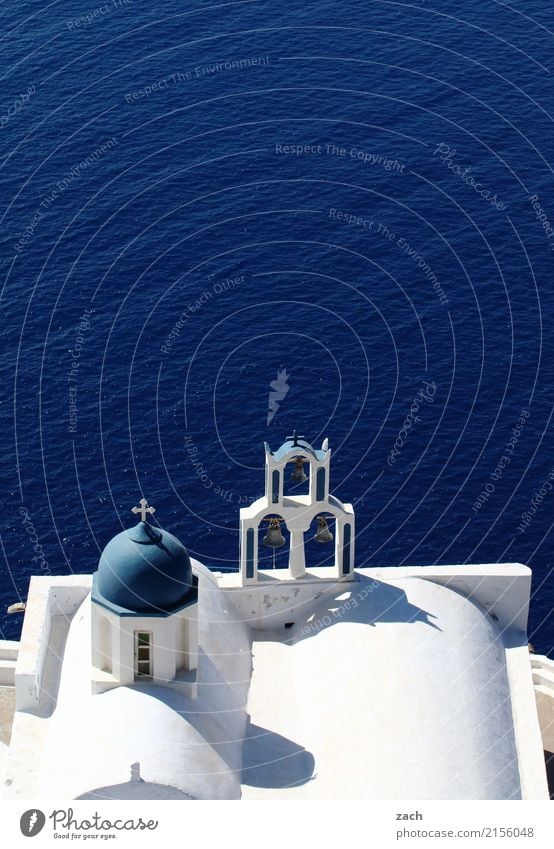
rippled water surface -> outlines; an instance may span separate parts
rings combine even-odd
[[[4,615],[6,604],[25,596],[31,573],[92,572],[108,538],[133,520],[129,510],[144,493],[157,508],[156,520],[180,537],[193,555],[215,569],[238,565],[238,510],[263,488],[264,441],[276,448],[294,428],[316,443],[331,440],[333,491],[356,507],[358,564],[381,565],[518,561],[532,565],[534,576],[530,639],[543,652],[552,649],[552,407],[554,208],[552,201],[552,9],[541,2],[336,2],[256,0],[229,3],[119,2],[11,3],[1,4],[0,176],[2,304],[3,565],[0,585],[4,636],[16,638],[21,620]],[[322,555],[312,544],[310,563]]]

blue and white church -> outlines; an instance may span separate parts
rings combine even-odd
[[[218,572],[190,557],[180,538],[182,529],[163,530],[145,498],[133,510],[135,521],[106,544],[94,575],[34,576],[30,583],[20,641],[0,641],[0,715],[5,732],[0,743],[0,786],[3,799],[403,799],[549,799],[543,750],[554,750],[554,662],[529,655],[526,631],[532,572],[522,564],[368,568],[357,563],[355,509],[331,494],[331,450],[326,438],[319,449],[294,432],[276,451],[265,445],[265,494],[240,512],[239,571]],[[307,551],[316,543],[329,553],[329,564],[312,566]],[[261,552],[279,553],[273,562]]]

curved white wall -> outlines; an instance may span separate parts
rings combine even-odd
[[[246,797],[408,799],[504,799],[521,797],[504,646],[495,623],[470,601],[447,587],[414,578],[383,583],[363,578],[353,586],[343,585],[317,604],[314,615],[295,624],[288,644],[267,639],[253,644],[254,670],[249,701],[253,724],[294,745],[305,764],[314,758],[314,780],[267,794],[262,775],[257,775],[257,786],[243,788]],[[281,783],[286,783],[286,772],[293,774],[294,755],[282,767]]]

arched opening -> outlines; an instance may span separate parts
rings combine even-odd
[[[268,569],[287,568],[289,561],[289,552],[290,536],[283,517],[276,513],[271,513],[261,519],[258,528],[258,569],[266,570]]]
[[[314,516],[307,531],[304,535],[304,543],[306,563],[306,568],[331,567],[335,566],[336,537],[337,538],[335,517],[327,512],[323,511]]]
[[[306,455],[299,454],[297,457],[292,457],[283,470],[283,496],[290,496],[305,495],[309,493],[310,479],[310,464]]]

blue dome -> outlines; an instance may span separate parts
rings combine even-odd
[[[189,555],[178,539],[168,532],[140,521],[135,527],[125,530],[114,537],[103,550],[93,584],[93,599],[99,603],[125,611],[160,614],[169,612],[187,603],[195,588]]]

